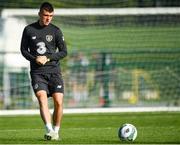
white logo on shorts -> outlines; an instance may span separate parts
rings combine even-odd
[[[58,85],[57,88],[59,88],[59,89],[63,87],[60,85]]]
[[[39,87],[38,84],[35,84],[34,87],[34,89],[37,89]]]

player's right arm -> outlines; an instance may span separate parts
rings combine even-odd
[[[23,56],[28,60],[32,62],[32,61],[36,61],[36,57],[31,54],[29,48],[28,32],[27,27],[26,27],[23,32],[21,42],[21,48],[20,49]]]

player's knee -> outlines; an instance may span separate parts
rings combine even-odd
[[[41,90],[36,92],[36,97],[39,99],[47,97],[47,94],[45,90]]]
[[[56,107],[62,107],[63,105],[63,94],[61,93],[55,93],[57,94],[53,94],[54,103]]]
[[[55,100],[54,102],[57,108],[58,107],[62,107],[63,106],[63,102],[62,99],[58,99],[60,100]]]

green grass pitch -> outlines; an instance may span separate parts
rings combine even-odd
[[[46,141],[43,139],[44,129],[42,122],[39,116],[0,116],[0,144],[62,144],[127,144],[131,142],[120,141],[117,135],[118,129],[122,123],[132,123],[137,127],[138,133],[137,139],[131,143],[140,144],[176,144],[180,143],[180,137],[179,139],[180,131],[180,112],[156,112],[152,113],[149,112],[145,113],[112,113],[90,114],[65,114],[63,120],[61,130],[62,141]]]

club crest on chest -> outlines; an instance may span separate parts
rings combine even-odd
[[[46,35],[46,41],[51,42],[53,40],[53,36],[51,35]]]

